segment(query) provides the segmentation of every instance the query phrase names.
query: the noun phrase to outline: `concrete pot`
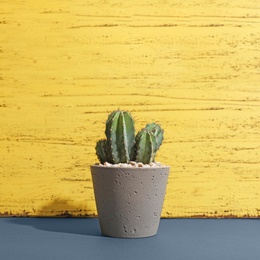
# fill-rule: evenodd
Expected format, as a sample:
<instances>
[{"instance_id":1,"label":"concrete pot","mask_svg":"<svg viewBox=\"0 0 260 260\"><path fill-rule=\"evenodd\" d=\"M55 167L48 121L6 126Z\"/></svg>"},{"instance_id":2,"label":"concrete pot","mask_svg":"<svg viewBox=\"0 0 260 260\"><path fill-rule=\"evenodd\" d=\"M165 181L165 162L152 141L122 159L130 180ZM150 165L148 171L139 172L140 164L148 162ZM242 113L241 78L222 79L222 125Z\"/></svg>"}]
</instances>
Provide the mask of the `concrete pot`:
<instances>
[{"instance_id":1,"label":"concrete pot","mask_svg":"<svg viewBox=\"0 0 260 260\"><path fill-rule=\"evenodd\" d=\"M136 238L147 237L156 235L158 229L166 188L170 167L142 167L138 168L134 167L110 167L93 165L91 169L95 197L101 231L106 236L125 238Z\"/></svg>"}]
</instances>

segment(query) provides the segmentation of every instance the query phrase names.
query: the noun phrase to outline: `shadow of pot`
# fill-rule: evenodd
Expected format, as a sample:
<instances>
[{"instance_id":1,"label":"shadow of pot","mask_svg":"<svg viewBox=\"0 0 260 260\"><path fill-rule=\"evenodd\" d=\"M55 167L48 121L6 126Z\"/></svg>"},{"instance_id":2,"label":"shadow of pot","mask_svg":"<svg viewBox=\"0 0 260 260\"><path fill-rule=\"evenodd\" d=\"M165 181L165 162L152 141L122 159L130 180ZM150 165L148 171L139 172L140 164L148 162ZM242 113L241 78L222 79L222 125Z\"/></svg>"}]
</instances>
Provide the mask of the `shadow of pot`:
<instances>
[{"instance_id":1,"label":"shadow of pot","mask_svg":"<svg viewBox=\"0 0 260 260\"><path fill-rule=\"evenodd\" d=\"M125 167L111 167L92 165L91 170L92 178L96 203L101 231L103 235L112 237L125 238L137 238L148 237L156 235L158 230L164 199L167 183L170 167L149 167L145 168Z\"/></svg>"}]
</instances>

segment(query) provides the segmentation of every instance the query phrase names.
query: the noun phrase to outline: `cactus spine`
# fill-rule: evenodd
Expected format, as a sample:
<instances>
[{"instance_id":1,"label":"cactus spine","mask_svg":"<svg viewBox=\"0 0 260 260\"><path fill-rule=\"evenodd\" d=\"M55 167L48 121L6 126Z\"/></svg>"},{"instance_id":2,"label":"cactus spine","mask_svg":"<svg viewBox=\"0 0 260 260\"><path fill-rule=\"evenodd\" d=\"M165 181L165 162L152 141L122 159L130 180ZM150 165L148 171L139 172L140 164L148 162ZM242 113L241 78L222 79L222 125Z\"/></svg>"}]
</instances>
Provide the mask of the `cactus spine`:
<instances>
[{"instance_id":1,"label":"cactus spine","mask_svg":"<svg viewBox=\"0 0 260 260\"><path fill-rule=\"evenodd\" d=\"M157 152L162 143L163 139L163 131L159 125L155 123L148 124L145 128L140 131L135 138L135 133L134 122L130 113L126 111L117 110L111 113L108 117L106 124L106 131L105 129L106 138L97 142L96 147L96 153L100 162L102 163L108 162L113 164L122 163L128 163L133 160L147 164L153 162Z\"/></svg>"}]
</instances>

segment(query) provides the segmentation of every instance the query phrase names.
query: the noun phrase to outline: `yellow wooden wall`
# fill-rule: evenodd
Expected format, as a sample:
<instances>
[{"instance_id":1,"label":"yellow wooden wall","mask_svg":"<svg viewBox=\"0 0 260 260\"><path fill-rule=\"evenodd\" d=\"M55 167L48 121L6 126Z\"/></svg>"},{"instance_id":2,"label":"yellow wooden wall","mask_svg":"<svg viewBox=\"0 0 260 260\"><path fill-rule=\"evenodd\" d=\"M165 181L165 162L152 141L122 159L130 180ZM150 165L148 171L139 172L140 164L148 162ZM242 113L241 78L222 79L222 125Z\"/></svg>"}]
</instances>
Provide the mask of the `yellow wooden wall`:
<instances>
[{"instance_id":1,"label":"yellow wooden wall","mask_svg":"<svg viewBox=\"0 0 260 260\"><path fill-rule=\"evenodd\" d=\"M260 217L260 10L260 0L193 0L189 1L171 0L101 0L53 1L13 0L0 2L0 186L0 215L37 216L95 216L96 212L89 166L97 161L94 148L96 141L104 136L104 123L109 112L118 108L130 110L136 121L137 130L152 120L160 123L165 130L165 141L156 159L172 167L162 217Z\"/></svg>"}]
</instances>

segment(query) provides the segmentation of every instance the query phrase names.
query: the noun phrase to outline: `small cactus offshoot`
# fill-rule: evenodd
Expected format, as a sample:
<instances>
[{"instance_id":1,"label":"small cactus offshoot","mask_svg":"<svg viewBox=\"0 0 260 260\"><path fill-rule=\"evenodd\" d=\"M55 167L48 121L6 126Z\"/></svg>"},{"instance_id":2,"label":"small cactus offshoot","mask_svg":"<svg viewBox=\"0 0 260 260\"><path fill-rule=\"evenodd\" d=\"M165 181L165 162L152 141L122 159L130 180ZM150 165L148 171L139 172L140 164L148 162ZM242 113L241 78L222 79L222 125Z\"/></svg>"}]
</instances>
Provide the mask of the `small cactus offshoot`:
<instances>
[{"instance_id":1,"label":"small cactus offshoot","mask_svg":"<svg viewBox=\"0 0 260 260\"><path fill-rule=\"evenodd\" d=\"M141 162L145 164L148 164L154 162L155 157L158 150L162 143L163 139L163 131L159 125L154 123L150 123L152 124L149 124L137 134L136 139L136 161Z\"/></svg>"},{"instance_id":2,"label":"small cactus offshoot","mask_svg":"<svg viewBox=\"0 0 260 260\"><path fill-rule=\"evenodd\" d=\"M145 164L153 163L157 152L161 145L163 140L163 130L158 124L154 123L149 124L144 128L135 136L135 132L134 121L131 115L128 111L117 110L112 112L108 117L106 124L106 128L105 132L106 136L106 139L99 140L96 145L96 153L99 160L102 165L106 162L113 164L124 163L128 163L131 161L141 162Z\"/></svg>"}]
</instances>

